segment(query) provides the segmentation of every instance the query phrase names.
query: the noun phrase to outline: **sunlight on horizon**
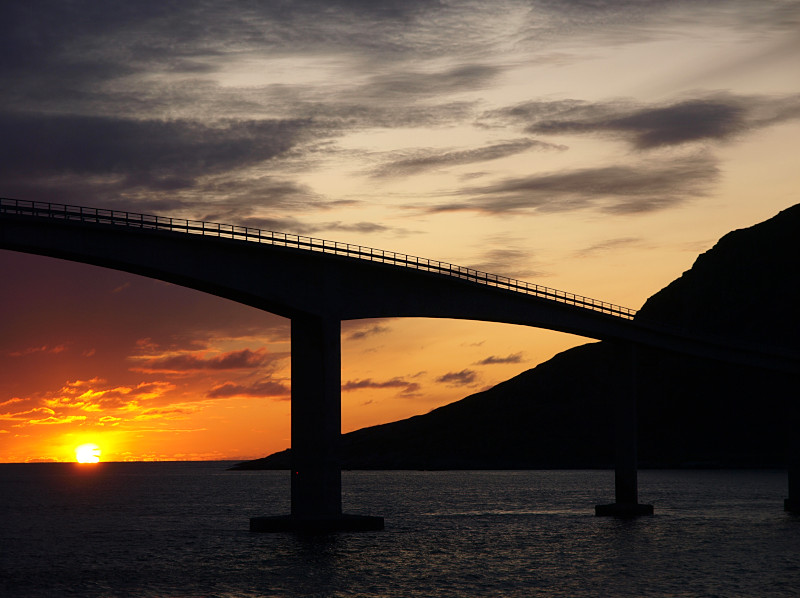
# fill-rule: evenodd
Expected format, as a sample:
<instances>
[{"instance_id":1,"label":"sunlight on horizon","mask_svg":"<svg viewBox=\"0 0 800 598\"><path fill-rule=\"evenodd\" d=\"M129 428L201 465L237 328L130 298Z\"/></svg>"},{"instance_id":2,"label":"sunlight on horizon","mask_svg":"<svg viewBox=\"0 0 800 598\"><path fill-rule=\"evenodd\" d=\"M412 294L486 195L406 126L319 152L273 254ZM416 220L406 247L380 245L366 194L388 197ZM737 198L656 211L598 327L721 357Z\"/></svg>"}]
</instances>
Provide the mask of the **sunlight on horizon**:
<instances>
[{"instance_id":1,"label":"sunlight on horizon","mask_svg":"<svg viewBox=\"0 0 800 598\"><path fill-rule=\"evenodd\" d=\"M101 451L97 444L91 443L87 443L76 447L75 451L76 461L79 463L89 464L94 463L99 463Z\"/></svg>"}]
</instances>

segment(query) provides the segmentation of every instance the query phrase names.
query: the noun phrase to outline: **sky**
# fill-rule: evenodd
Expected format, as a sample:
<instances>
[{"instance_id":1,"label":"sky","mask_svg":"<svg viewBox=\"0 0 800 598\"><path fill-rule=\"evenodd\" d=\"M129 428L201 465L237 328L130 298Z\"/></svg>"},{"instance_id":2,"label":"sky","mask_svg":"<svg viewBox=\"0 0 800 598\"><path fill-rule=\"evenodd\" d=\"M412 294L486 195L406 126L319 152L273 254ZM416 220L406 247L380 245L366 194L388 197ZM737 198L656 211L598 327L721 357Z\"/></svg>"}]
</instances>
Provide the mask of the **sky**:
<instances>
[{"instance_id":1,"label":"sky","mask_svg":"<svg viewBox=\"0 0 800 598\"><path fill-rule=\"evenodd\" d=\"M495 2L376 1L67 1L3 0L0 14L0 196L223 222L365 245L476 268L635 308L687 269L726 232L762 221L800 201L800 1L499 0ZM290 446L289 320L212 296L143 277L49 258L1 251L0 462L72 461L76 445L95 442L105 460L253 459ZM512 325L450 320L386 319L342 323L342 431L418 415L496 384L591 339Z\"/></svg>"}]
</instances>

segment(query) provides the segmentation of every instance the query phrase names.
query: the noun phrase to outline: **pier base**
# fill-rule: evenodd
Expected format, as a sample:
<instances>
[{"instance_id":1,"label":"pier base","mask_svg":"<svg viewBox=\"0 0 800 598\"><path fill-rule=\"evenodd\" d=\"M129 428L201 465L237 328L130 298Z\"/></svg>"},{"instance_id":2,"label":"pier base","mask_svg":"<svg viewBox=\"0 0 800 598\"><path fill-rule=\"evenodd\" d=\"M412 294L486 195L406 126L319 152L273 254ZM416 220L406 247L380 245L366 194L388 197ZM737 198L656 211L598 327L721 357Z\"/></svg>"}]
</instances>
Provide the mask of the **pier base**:
<instances>
[{"instance_id":1,"label":"pier base","mask_svg":"<svg viewBox=\"0 0 800 598\"><path fill-rule=\"evenodd\" d=\"M343 514L338 516L323 518L308 518L296 517L291 515L256 517L250 519L250 532L294 532L308 534L321 534L339 532L379 531L384 529L384 517Z\"/></svg>"}]
</instances>

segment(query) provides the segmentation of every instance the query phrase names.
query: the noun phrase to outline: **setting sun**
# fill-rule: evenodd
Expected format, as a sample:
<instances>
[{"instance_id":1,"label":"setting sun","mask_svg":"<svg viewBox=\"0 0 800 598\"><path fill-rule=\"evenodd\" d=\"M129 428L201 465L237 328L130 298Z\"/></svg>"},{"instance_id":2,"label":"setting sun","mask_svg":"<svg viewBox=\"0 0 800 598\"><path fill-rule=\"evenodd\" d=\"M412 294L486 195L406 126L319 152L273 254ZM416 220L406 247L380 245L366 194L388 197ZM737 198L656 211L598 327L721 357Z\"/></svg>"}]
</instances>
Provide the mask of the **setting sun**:
<instances>
[{"instance_id":1,"label":"setting sun","mask_svg":"<svg viewBox=\"0 0 800 598\"><path fill-rule=\"evenodd\" d=\"M100 449L96 444L88 443L76 447L75 451L77 463L98 463L100 460Z\"/></svg>"}]
</instances>

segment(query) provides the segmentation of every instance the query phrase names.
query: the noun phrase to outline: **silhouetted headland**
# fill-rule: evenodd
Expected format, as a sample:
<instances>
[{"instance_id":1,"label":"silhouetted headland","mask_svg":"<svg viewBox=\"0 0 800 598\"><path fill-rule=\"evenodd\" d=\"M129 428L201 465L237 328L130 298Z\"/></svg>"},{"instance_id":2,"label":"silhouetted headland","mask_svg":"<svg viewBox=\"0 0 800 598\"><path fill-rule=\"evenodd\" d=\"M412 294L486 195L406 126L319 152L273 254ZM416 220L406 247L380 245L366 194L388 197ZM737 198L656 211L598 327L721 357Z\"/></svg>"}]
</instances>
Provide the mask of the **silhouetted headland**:
<instances>
[{"instance_id":1,"label":"silhouetted headland","mask_svg":"<svg viewBox=\"0 0 800 598\"><path fill-rule=\"evenodd\" d=\"M614 345L597 341L562 352L548 361L494 387L422 415L344 434L340 450L344 469L498 469L614 467L614 391L628 375ZM639 462L641 467L783 467L786 463L786 441L792 418L787 416L797 397L797 377L652 350L641 350L639 375ZM736 337L755 343L797 349L800 332L798 257L800 253L800 203L758 225L726 234L712 249L699 256L690 270L648 299L637 316L695 332ZM257 460L240 463L234 469L289 469L289 449Z\"/></svg>"}]
</instances>

